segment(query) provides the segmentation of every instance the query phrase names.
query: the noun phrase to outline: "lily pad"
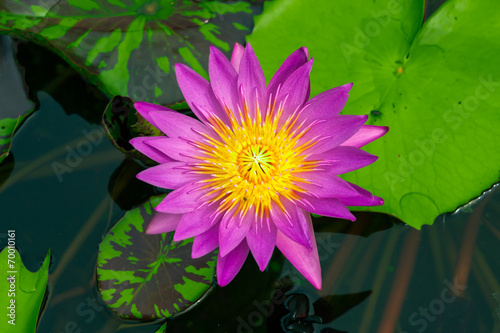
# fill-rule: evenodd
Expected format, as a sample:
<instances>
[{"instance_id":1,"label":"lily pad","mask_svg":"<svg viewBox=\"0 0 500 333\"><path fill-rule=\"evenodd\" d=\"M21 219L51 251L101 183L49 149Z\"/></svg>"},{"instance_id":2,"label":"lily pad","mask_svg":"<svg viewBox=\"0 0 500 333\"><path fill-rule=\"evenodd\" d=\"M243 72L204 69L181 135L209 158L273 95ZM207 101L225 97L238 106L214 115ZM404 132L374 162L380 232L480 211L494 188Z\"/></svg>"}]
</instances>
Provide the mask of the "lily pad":
<instances>
[{"instance_id":1,"label":"lily pad","mask_svg":"<svg viewBox=\"0 0 500 333\"><path fill-rule=\"evenodd\" d=\"M102 123L109 140L110 140L117 149L124 153L131 154L135 157L144 156L141 154L136 152L136 151L129 142L131 139L140 135L147 136L158 136L163 134L160 131L146 121L134 108L134 101L128 97L118 96L114 96L107 106L102 119Z\"/></svg>"},{"instance_id":2,"label":"lily pad","mask_svg":"<svg viewBox=\"0 0 500 333\"><path fill-rule=\"evenodd\" d=\"M390 132L382 138L366 146L366 150L380 157L373 165L344 175L345 179L353 182L384 198L385 205L368 209L392 214L419 230L425 224L431 224L439 214L452 211L477 196L499 180L500 160L500 63L497 58L500 51L500 2L493 0L449 0L422 25L424 0L403 1L393 0L370 1L354 0L317 0L314 6L300 0L278 0L266 4L262 15L257 17L254 32L248 37L269 79L288 54L299 47L306 46L315 60L311 78L312 95L342 84L354 82L344 114L370 114L368 124L390 126Z\"/></svg>"},{"instance_id":3,"label":"lily pad","mask_svg":"<svg viewBox=\"0 0 500 333\"><path fill-rule=\"evenodd\" d=\"M253 14L261 11L262 1L164 0L142 0L30 1L5 0L0 2L0 33L9 34L21 38L26 38L51 49L61 56L110 97L117 95L127 96L133 99L167 105L184 100L173 75L173 65L178 62L187 64L206 75L209 45L214 44L228 53L235 42L244 42L244 36L253 29Z\"/></svg>"},{"instance_id":4,"label":"lily pad","mask_svg":"<svg viewBox=\"0 0 500 333\"><path fill-rule=\"evenodd\" d=\"M173 233L168 233L157 235L148 235L144 233L144 229L155 213L153 207L160 203L165 195L152 198L143 205L127 212L108 233L100 245L99 249L97 270L98 288L105 303L113 312L124 319L145 320L172 317L188 310L207 294L213 284L215 273L215 264L216 256L191 259L192 239L179 242L172 241Z\"/></svg>"},{"instance_id":5,"label":"lily pad","mask_svg":"<svg viewBox=\"0 0 500 333\"><path fill-rule=\"evenodd\" d=\"M0 285L0 305L5 314L0 322L0 331L13 333L17 333L35 332L41 304L44 297L47 285L49 264L50 262L50 251L48 252L40 269L36 272L31 272L25 268L19 253L14 247L6 246L0 253L0 279L2 282ZM8 231L8 237L11 237L11 231Z\"/></svg>"},{"instance_id":6,"label":"lily pad","mask_svg":"<svg viewBox=\"0 0 500 333\"><path fill-rule=\"evenodd\" d=\"M14 48L11 39L6 36L0 36L0 100L3 101L0 110L0 164L5 158L9 154L12 143L12 138L15 132L26 118L34 111L34 103L28 99L23 80L23 76L16 62L14 55Z\"/></svg>"}]
</instances>

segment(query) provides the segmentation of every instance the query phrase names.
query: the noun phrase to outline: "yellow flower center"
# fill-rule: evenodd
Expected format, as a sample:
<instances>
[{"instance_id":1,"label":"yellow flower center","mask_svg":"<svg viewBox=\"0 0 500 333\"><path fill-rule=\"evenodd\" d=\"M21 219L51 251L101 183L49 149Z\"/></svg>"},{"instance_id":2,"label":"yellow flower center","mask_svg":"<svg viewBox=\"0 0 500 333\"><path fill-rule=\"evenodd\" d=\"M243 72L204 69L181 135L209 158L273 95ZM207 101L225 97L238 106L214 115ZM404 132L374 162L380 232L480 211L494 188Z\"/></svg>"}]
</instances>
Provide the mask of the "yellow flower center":
<instances>
[{"instance_id":1,"label":"yellow flower center","mask_svg":"<svg viewBox=\"0 0 500 333\"><path fill-rule=\"evenodd\" d=\"M306 161L307 154L303 154L305 150L313 146L316 142L297 143L311 127L298 122L298 111L286 119L280 121L283 111L282 106L271 105L263 120L258 109L256 119L251 119L246 106L243 111L239 110L238 120L229 109L225 108L230 123L230 127L215 116L209 119L209 125L220 137L215 139L205 134L205 143L194 143L204 154L198 163L193 164L193 168L196 172L208 175L204 187L211 189L209 194L211 202L220 201L219 212L235 209L234 213L243 215L252 208L260 216L268 216L273 202L284 211L284 207L279 199L280 196L292 200L301 200L296 192L304 192L296 183L308 182L294 175L298 172L306 172L315 170L318 161Z\"/></svg>"}]
</instances>

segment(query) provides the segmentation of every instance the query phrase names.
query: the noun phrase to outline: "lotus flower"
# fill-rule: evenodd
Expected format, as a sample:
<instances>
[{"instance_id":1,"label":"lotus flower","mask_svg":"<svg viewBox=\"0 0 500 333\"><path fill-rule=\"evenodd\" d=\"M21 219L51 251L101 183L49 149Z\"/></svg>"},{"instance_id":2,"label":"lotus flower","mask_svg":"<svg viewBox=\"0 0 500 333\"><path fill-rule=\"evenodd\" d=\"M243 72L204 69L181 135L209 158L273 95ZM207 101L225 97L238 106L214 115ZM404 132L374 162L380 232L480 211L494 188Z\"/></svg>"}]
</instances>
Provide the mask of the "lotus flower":
<instances>
[{"instance_id":1,"label":"lotus flower","mask_svg":"<svg viewBox=\"0 0 500 333\"><path fill-rule=\"evenodd\" d=\"M227 285L239 271L250 250L261 271L265 269L276 246L316 288L321 289L321 271L310 213L355 221L347 206L370 206L383 204L383 200L358 186L341 179L338 175L367 166L378 158L358 148L386 134L388 128L364 125L368 116L339 115L347 100L352 83L328 90L309 100L310 85L309 76L313 64L306 48L300 48L289 56L266 86L264 74L252 47L236 44L230 61L216 48L212 46L209 58L210 83L184 64L176 64L175 69L178 84L189 106L198 119L192 118L158 105L142 102L135 103L135 107L142 116L166 135L159 137L139 137L131 140L131 145L160 164L137 174L138 179L156 186L173 190L156 208L157 213L146 229L147 234L156 234L174 231L174 242L193 237L192 258L198 258L219 247L216 273L219 286Z\"/></svg>"}]
</instances>

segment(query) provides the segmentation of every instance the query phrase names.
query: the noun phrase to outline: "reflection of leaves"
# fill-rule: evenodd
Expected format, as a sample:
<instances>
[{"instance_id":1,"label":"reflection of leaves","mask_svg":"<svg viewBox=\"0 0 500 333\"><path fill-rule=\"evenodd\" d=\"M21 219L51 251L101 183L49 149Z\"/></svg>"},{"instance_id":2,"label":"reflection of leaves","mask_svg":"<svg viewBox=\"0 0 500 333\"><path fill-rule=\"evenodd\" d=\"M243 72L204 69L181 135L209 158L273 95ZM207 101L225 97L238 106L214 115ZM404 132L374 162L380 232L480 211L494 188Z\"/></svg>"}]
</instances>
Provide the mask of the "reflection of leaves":
<instances>
[{"instance_id":1,"label":"reflection of leaves","mask_svg":"<svg viewBox=\"0 0 500 333\"><path fill-rule=\"evenodd\" d=\"M12 137L21 124L34 110L34 104L28 99L24 87L23 78L17 65L14 56L14 51L11 39L5 36L0 36L0 100L2 103L0 110L0 164L9 153L12 143Z\"/></svg>"},{"instance_id":2,"label":"reflection of leaves","mask_svg":"<svg viewBox=\"0 0 500 333\"><path fill-rule=\"evenodd\" d=\"M5 332L16 333L35 332L41 304L44 297L47 285L49 264L50 262L50 251L46 256L41 268L36 272L31 272L25 268L18 251L13 248L5 247L0 253L0 266L1 270L0 275L0 296L0 307L8 314L10 310L5 311L11 304L11 300L14 300L15 310L15 318L4 315L0 323L0 331ZM11 282L7 279L13 277L14 291L11 291ZM8 320L12 320L13 318L15 325L9 324ZM13 292L15 295L8 295Z\"/></svg>"},{"instance_id":3,"label":"reflection of leaves","mask_svg":"<svg viewBox=\"0 0 500 333\"><path fill-rule=\"evenodd\" d=\"M215 272L215 256L196 259L191 259L192 239L179 242L172 242L173 233L157 235L148 235L144 234L144 228L151 219L154 212L153 207L157 205L165 196L153 198L141 206L128 212L108 233L99 248L98 265L97 270L99 290L104 301L110 309L122 318L131 319L154 319L171 316L187 310L196 302L205 295L207 291L212 285Z\"/></svg>"},{"instance_id":4,"label":"reflection of leaves","mask_svg":"<svg viewBox=\"0 0 500 333\"><path fill-rule=\"evenodd\" d=\"M2 186L9 177L13 170L15 165L14 154L10 153L8 156L0 165L0 189Z\"/></svg>"},{"instance_id":5,"label":"reflection of leaves","mask_svg":"<svg viewBox=\"0 0 500 333\"><path fill-rule=\"evenodd\" d=\"M244 42L244 37L253 27L253 12L260 12L262 6L259 1L246 2L242 1L184 0L116 0L62 1L52 0L40 2L28 1L5 0L0 3L0 31L23 38L27 38L52 49L58 53L109 96L120 95L165 105L182 100L182 95L176 84L173 72L173 65L178 62L184 63L205 75L209 45L213 44L228 52L235 41Z\"/></svg>"},{"instance_id":6,"label":"reflection of leaves","mask_svg":"<svg viewBox=\"0 0 500 333\"><path fill-rule=\"evenodd\" d=\"M51 96L62 108L67 115L77 115L82 118L91 123L96 124L100 123L102 116L102 112L109 101L107 97L93 85L86 83L72 67L62 59L50 51L40 46L33 43L18 41L16 58L25 69L25 79L26 83L29 88L28 93L30 98L38 104L40 103L37 96L39 91L43 91Z\"/></svg>"},{"instance_id":7,"label":"reflection of leaves","mask_svg":"<svg viewBox=\"0 0 500 333\"><path fill-rule=\"evenodd\" d=\"M355 224L350 221L323 216L315 216L314 221L315 231L320 232L341 233L353 235L357 235L365 237L369 237L371 234L385 230L392 227L395 224L402 223L394 217L379 213L367 212L353 212L356 218Z\"/></svg>"},{"instance_id":8,"label":"reflection of leaves","mask_svg":"<svg viewBox=\"0 0 500 333\"><path fill-rule=\"evenodd\" d=\"M264 14L258 19L254 32L248 38L258 55L265 73L272 74L287 55L301 46L307 46L315 60L311 78L312 96L338 85L355 82L344 112L351 114L371 114L368 123L374 125L389 125L389 134L367 146L366 150L380 157L378 161L369 167L346 174L344 178L370 190L385 200L385 205L368 209L392 214L416 228L432 223L440 213L451 211L478 195L497 181L500 164L500 138L497 131L500 126L500 96L499 92L500 64L497 57L500 52L500 31L497 27L500 8L500 2L491 0L449 0L422 26L424 1L356 1L363 4L353 11L353 0L318 0L313 7L307 2L296 0L277 0L266 4Z\"/></svg>"},{"instance_id":9,"label":"reflection of leaves","mask_svg":"<svg viewBox=\"0 0 500 333\"><path fill-rule=\"evenodd\" d=\"M313 306L314 308L314 314L322 318L324 324L331 322L359 304L365 300L373 291L365 291L357 293L341 295L334 295L323 297L314 302Z\"/></svg>"},{"instance_id":10,"label":"reflection of leaves","mask_svg":"<svg viewBox=\"0 0 500 333\"><path fill-rule=\"evenodd\" d=\"M144 170L144 167L139 164L136 160L129 158L125 158L118 168L115 170L109 180L108 187L108 191L115 202L124 210L129 210L145 200L155 194L154 187L136 178L136 176L139 172Z\"/></svg>"}]
</instances>

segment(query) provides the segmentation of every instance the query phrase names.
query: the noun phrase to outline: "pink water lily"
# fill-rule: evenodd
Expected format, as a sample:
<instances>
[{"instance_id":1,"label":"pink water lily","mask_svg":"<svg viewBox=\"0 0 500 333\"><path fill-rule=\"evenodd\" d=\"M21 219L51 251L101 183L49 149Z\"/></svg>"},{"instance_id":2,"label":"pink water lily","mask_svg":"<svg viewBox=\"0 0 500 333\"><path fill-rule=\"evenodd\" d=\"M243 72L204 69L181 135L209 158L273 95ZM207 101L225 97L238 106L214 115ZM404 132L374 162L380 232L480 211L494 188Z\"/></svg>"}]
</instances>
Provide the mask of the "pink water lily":
<instances>
[{"instance_id":1,"label":"pink water lily","mask_svg":"<svg viewBox=\"0 0 500 333\"><path fill-rule=\"evenodd\" d=\"M185 65L176 64L175 69L178 83L189 106L199 120L194 119L161 106L143 102L134 103L137 111L148 121L167 135L160 137L141 137L131 140L132 146L160 164L137 174L138 178L153 185L173 190L156 208L157 213L146 229L146 233L155 234L175 231L173 240L178 241L194 237L192 256L196 258L209 253L218 247L217 276L219 286L227 285L239 271L250 250L261 271L265 269L276 246L316 288L321 289L321 271L310 213L351 220L356 220L346 206L370 206L384 204L382 199L359 187L342 179L338 175L367 166L378 158L359 148L384 135L388 127L364 125L368 116L339 115L347 100L352 84L336 87L309 99L310 85L309 75L312 67L306 48L300 48L289 56L266 86L264 74L251 46L243 46L236 44L230 61L216 48L212 46L209 58L210 83Z\"/></svg>"}]
</instances>

